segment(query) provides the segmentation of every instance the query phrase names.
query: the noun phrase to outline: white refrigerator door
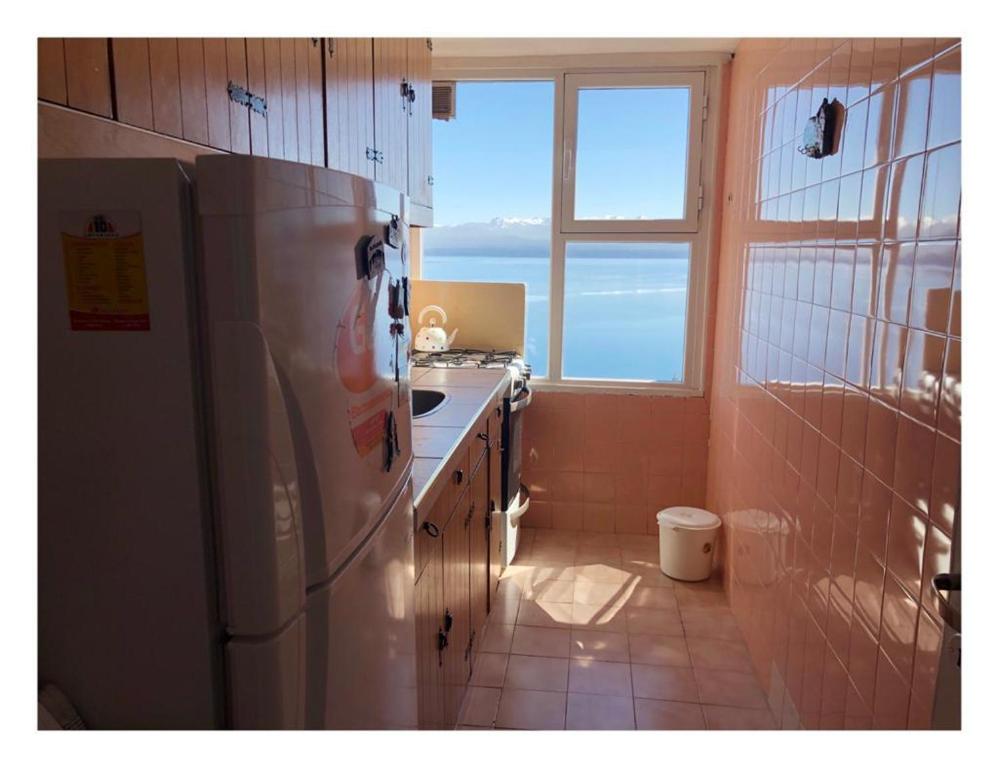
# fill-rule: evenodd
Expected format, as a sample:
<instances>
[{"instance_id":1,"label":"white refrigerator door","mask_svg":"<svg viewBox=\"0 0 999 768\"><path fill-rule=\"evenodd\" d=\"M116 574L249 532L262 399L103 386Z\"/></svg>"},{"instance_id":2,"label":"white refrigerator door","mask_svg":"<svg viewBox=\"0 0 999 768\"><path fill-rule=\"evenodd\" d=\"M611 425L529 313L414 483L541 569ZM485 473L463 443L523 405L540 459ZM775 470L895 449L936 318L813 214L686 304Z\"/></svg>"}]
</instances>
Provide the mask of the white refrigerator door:
<instances>
[{"instance_id":1,"label":"white refrigerator door","mask_svg":"<svg viewBox=\"0 0 999 768\"><path fill-rule=\"evenodd\" d=\"M356 556L328 583L310 592L307 601L307 727L317 729L408 729L417 727L417 706L415 640L412 484L408 482L401 497Z\"/></svg>"},{"instance_id":2,"label":"white refrigerator door","mask_svg":"<svg viewBox=\"0 0 999 768\"><path fill-rule=\"evenodd\" d=\"M38 339L39 345L38 674L64 691L90 728L209 728L223 725L223 660L212 533L194 305L195 259L192 226L193 203L189 178L175 161L163 159L43 160L39 165ZM87 298L76 319L71 319L68 295L71 291ZM134 298L147 295L147 314L135 309ZM133 300L109 301L125 287Z\"/></svg>"},{"instance_id":3,"label":"white refrigerator door","mask_svg":"<svg viewBox=\"0 0 999 768\"><path fill-rule=\"evenodd\" d=\"M404 304L408 273L405 196L359 177L300 164L245 156L201 156L196 165L202 228L205 302L213 362L217 366L220 329L235 322L255 327L280 386L298 475L294 480L302 517L306 584L317 585L331 577L363 542L408 481L411 463L408 361L408 319L391 315L390 310ZM249 379L265 375L263 367L234 362L242 377L215 376L214 401L240 400L242 388L261 389L261 383ZM246 476L265 471L268 458L265 446L244 454L259 466L246 466ZM379 240L385 264L373 267L370 278L362 274L362 256L375 251ZM223 508L223 525L241 526L240 509ZM398 226L391 231L398 247L391 247L389 227L395 215ZM260 418L264 411L245 412L244 419ZM247 429L262 437L266 429ZM228 451L222 435L220 453Z\"/></svg>"}]
</instances>

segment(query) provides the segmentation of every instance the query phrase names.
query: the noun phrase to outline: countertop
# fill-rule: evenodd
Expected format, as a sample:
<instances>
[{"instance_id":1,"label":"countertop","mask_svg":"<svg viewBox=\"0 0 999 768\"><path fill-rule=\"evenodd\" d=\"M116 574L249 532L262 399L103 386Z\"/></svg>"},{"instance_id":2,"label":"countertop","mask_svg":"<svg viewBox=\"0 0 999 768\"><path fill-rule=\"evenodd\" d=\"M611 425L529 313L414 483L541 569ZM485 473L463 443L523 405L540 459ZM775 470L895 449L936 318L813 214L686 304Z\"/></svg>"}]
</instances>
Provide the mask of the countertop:
<instances>
[{"instance_id":1,"label":"countertop","mask_svg":"<svg viewBox=\"0 0 999 768\"><path fill-rule=\"evenodd\" d=\"M445 466L458 446L464 441L475 425L499 395L511 386L511 375L504 369L472 369L411 367L411 388L416 389L431 389L443 392L448 396L443 406L430 415L414 419L412 423L413 465L413 487L414 503L419 513L425 492L432 487L440 470Z\"/></svg>"}]
</instances>

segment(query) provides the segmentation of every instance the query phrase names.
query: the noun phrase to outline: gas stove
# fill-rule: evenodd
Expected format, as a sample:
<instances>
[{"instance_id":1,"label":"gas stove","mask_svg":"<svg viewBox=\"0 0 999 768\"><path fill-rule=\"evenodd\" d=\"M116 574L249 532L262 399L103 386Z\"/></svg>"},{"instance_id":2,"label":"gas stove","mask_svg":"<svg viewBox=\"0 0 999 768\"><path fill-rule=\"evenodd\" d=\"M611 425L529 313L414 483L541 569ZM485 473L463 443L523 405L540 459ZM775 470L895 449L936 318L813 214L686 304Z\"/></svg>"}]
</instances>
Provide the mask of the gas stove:
<instances>
[{"instance_id":1,"label":"gas stove","mask_svg":"<svg viewBox=\"0 0 999 768\"><path fill-rule=\"evenodd\" d=\"M454 348L445 352L430 352L412 351L410 359L413 366L418 367L449 368L476 368L499 369L505 368L511 371L516 379L523 381L530 379L531 371L530 367L516 351L506 351Z\"/></svg>"}]
</instances>

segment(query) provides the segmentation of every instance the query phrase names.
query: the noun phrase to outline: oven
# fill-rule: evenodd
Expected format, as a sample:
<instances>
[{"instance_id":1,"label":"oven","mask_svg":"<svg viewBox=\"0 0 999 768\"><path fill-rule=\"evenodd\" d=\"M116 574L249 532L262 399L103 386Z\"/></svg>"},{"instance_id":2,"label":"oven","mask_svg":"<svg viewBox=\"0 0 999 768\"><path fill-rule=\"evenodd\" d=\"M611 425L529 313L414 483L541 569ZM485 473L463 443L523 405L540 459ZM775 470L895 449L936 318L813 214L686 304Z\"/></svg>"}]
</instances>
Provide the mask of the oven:
<instances>
[{"instance_id":1,"label":"oven","mask_svg":"<svg viewBox=\"0 0 999 768\"><path fill-rule=\"evenodd\" d=\"M525 382L519 382L511 396L504 399L504 415L502 433L502 504L504 510L510 510L511 503L515 503L521 486L523 415L531 401L533 395Z\"/></svg>"}]
</instances>

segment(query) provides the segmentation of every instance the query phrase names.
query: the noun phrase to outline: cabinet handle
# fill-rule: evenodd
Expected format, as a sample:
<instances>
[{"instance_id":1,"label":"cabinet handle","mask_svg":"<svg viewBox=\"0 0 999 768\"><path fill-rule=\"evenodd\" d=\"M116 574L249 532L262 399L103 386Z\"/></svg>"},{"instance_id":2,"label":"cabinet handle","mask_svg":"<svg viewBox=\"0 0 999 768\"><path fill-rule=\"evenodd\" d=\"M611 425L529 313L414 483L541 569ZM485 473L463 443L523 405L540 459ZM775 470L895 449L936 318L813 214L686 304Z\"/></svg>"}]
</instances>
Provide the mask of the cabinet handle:
<instances>
[{"instance_id":1,"label":"cabinet handle","mask_svg":"<svg viewBox=\"0 0 999 768\"><path fill-rule=\"evenodd\" d=\"M440 535L440 531L439 527L435 524L429 521L425 521L422 527L432 538L436 538Z\"/></svg>"},{"instance_id":2,"label":"cabinet handle","mask_svg":"<svg viewBox=\"0 0 999 768\"><path fill-rule=\"evenodd\" d=\"M454 619L453 615L449 609L446 608L444 618L444 631L448 634L453 626Z\"/></svg>"},{"instance_id":3,"label":"cabinet handle","mask_svg":"<svg viewBox=\"0 0 999 768\"><path fill-rule=\"evenodd\" d=\"M427 183L430 187L434 186L434 177L430 174L427 178Z\"/></svg>"},{"instance_id":4,"label":"cabinet handle","mask_svg":"<svg viewBox=\"0 0 999 768\"><path fill-rule=\"evenodd\" d=\"M462 484L464 478L464 474L462 469L457 469L454 474L455 484L458 485Z\"/></svg>"},{"instance_id":5,"label":"cabinet handle","mask_svg":"<svg viewBox=\"0 0 999 768\"><path fill-rule=\"evenodd\" d=\"M478 438L484 441L488 441L488 434L484 432L481 432L477 433L477 438Z\"/></svg>"},{"instance_id":6,"label":"cabinet handle","mask_svg":"<svg viewBox=\"0 0 999 768\"><path fill-rule=\"evenodd\" d=\"M502 411L501 407L497 406L495 409L495 414L498 418L502 416Z\"/></svg>"},{"instance_id":7,"label":"cabinet handle","mask_svg":"<svg viewBox=\"0 0 999 768\"><path fill-rule=\"evenodd\" d=\"M437 635L438 647L438 651L443 651L448 645L448 638L447 634L443 631L439 630Z\"/></svg>"}]
</instances>

